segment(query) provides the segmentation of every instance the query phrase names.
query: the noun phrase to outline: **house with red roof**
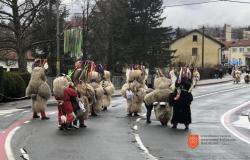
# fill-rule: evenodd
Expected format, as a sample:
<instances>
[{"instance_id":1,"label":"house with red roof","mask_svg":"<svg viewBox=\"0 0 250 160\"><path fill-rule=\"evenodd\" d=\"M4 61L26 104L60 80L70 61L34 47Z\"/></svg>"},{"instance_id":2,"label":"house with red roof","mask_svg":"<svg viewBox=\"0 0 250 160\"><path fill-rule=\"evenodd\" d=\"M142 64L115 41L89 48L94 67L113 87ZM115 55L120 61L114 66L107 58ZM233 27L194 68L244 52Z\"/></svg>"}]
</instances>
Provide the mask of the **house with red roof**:
<instances>
[{"instance_id":1,"label":"house with red roof","mask_svg":"<svg viewBox=\"0 0 250 160\"><path fill-rule=\"evenodd\" d=\"M233 39L231 38L232 30L230 26L226 26L225 33L225 38L223 42L225 46L224 50L222 54L227 61L228 64L231 65L245 66L250 65L250 39L248 33L250 31L244 31L243 34L244 39Z\"/></svg>"},{"instance_id":2,"label":"house with red roof","mask_svg":"<svg viewBox=\"0 0 250 160\"><path fill-rule=\"evenodd\" d=\"M1 49L0 52L0 66L4 68L7 71L13 71L18 70L18 65L17 54L14 50L8 49ZM27 67L28 72L31 72L32 70L32 65L34 61L35 58L32 56L32 52L31 51L27 51L26 53Z\"/></svg>"}]
</instances>

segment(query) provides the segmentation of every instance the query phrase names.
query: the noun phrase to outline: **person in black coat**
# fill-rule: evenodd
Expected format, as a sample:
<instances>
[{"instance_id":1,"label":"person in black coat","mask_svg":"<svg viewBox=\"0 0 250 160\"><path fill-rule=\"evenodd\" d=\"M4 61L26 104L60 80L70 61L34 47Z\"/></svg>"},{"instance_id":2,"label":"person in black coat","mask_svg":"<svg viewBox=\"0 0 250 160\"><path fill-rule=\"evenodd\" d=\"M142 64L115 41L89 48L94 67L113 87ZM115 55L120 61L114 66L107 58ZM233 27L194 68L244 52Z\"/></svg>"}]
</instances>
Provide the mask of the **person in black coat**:
<instances>
[{"instance_id":1,"label":"person in black coat","mask_svg":"<svg viewBox=\"0 0 250 160\"><path fill-rule=\"evenodd\" d=\"M173 105L173 114L171 122L173 124L172 128L176 129L179 122L180 123L185 125L185 130L187 130L189 129L189 125L191 122L191 111L190 107L192 100L193 102L193 97L191 93L189 92L188 91L191 86L191 82L192 81L180 84L176 83L176 88L180 88L181 88L181 90L180 95L178 99L175 98L178 93L177 89L175 91L175 92L170 95L169 102L172 107Z\"/></svg>"}]
</instances>

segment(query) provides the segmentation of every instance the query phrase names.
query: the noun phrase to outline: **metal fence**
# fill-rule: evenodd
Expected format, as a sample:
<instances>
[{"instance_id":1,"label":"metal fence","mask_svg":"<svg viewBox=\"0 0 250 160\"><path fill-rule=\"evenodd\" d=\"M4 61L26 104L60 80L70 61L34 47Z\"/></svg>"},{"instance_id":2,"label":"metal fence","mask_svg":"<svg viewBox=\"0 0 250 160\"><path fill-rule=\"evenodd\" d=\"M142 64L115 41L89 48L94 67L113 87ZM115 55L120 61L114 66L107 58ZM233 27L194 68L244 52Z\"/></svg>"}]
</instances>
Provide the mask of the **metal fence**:
<instances>
[{"instance_id":1,"label":"metal fence","mask_svg":"<svg viewBox=\"0 0 250 160\"><path fill-rule=\"evenodd\" d=\"M122 85L124 84L126 80L125 76L113 76L112 78L112 82L114 85L116 89L121 89Z\"/></svg>"},{"instance_id":2,"label":"metal fence","mask_svg":"<svg viewBox=\"0 0 250 160\"><path fill-rule=\"evenodd\" d=\"M52 92L54 91L52 91L53 87L53 80L57 77L47 77L47 82L50 87Z\"/></svg>"}]
</instances>

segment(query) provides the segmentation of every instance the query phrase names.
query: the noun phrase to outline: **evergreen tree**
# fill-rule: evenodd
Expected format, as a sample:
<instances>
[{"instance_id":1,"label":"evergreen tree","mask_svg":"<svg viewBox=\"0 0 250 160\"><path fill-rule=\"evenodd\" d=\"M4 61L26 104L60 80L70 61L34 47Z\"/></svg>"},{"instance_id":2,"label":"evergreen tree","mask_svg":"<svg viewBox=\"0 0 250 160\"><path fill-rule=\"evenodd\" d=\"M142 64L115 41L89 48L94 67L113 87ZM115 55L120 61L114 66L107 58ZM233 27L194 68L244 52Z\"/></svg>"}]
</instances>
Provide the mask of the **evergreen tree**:
<instances>
[{"instance_id":1,"label":"evergreen tree","mask_svg":"<svg viewBox=\"0 0 250 160\"><path fill-rule=\"evenodd\" d=\"M170 61L172 51L169 50L169 44L173 35L172 27L162 27L162 23L165 18L162 15L163 9L162 4L163 4L162 0L127 0L129 1L121 0L106 0L104 1L98 1L97 7L91 16L90 50L94 60L97 60L107 65L107 68L114 71L115 69L120 68L126 64L131 64L135 63L142 64L148 64L151 68L166 66Z\"/></svg>"},{"instance_id":2,"label":"evergreen tree","mask_svg":"<svg viewBox=\"0 0 250 160\"><path fill-rule=\"evenodd\" d=\"M162 17L163 9L162 4L163 6L163 0L129 0L129 11L130 41L128 48L129 56L130 54L132 59L131 63L146 63L150 65L150 67L159 67L166 66L170 61L172 51L168 50L171 39L173 33L171 27L161 27L162 23L165 18L166 17Z\"/></svg>"}]
</instances>

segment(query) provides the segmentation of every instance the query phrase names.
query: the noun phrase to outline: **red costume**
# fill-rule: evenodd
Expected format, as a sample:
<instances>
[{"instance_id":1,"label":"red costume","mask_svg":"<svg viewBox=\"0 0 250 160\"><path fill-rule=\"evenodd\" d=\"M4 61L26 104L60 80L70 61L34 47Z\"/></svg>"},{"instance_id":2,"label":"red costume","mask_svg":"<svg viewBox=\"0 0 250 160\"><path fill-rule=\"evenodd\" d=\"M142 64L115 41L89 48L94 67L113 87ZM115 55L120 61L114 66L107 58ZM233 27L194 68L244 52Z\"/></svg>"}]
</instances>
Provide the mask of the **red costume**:
<instances>
[{"instance_id":1,"label":"red costume","mask_svg":"<svg viewBox=\"0 0 250 160\"><path fill-rule=\"evenodd\" d=\"M77 97L77 92L73 89L69 87L68 87L64 89L64 95L63 99L55 98L60 101L60 100L64 102L58 104L58 121L60 126L62 124L61 117L63 115L67 116L66 117L66 122L67 124L71 124L75 118L73 114L74 114L73 112L73 108L72 104L70 100L70 97Z\"/></svg>"}]
</instances>

